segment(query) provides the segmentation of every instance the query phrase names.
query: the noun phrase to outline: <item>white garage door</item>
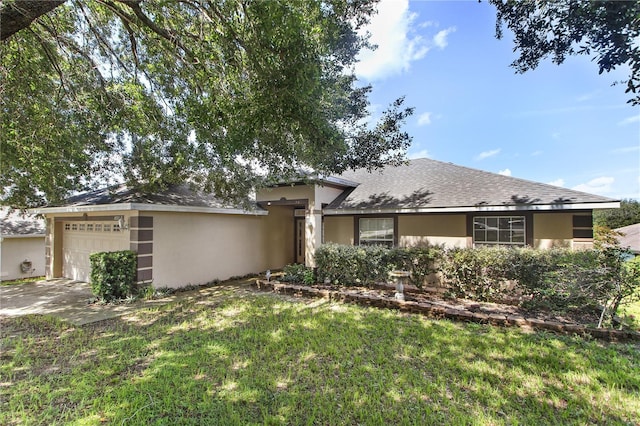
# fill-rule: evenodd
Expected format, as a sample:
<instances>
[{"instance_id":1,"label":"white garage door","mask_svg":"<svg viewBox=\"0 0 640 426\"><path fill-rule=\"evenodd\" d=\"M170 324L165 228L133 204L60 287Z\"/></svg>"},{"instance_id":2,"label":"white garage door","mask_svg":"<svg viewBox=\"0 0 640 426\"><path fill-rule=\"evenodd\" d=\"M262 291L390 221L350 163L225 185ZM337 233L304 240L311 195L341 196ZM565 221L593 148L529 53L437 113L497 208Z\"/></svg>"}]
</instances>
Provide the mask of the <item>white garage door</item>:
<instances>
[{"instance_id":1,"label":"white garage door","mask_svg":"<svg viewBox=\"0 0 640 426\"><path fill-rule=\"evenodd\" d=\"M121 231L115 221L106 221L104 222L65 222L63 229L63 276L75 280L88 282L90 278L90 264L89 255L96 252L115 251L129 249L128 232Z\"/></svg>"}]
</instances>

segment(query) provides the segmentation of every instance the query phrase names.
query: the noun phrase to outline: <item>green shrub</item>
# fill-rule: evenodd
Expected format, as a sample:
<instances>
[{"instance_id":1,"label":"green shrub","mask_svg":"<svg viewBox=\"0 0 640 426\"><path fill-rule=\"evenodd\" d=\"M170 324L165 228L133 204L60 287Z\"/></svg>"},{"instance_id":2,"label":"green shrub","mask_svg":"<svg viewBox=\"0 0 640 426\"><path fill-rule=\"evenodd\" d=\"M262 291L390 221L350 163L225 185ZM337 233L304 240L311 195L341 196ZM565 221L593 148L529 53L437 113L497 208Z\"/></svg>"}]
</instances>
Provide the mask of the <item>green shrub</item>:
<instances>
[{"instance_id":1,"label":"green shrub","mask_svg":"<svg viewBox=\"0 0 640 426\"><path fill-rule=\"evenodd\" d=\"M513 277L513 269L515 250L507 248L482 247L484 248L456 248L445 251L440 267L445 283L449 288L449 294L455 297L472 299L480 301L493 301L501 299L509 290L509 282Z\"/></svg>"},{"instance_id":2,"label":"green shrub","mask_svg":"<svg viewBox=\"0 0 640 426\"><path fill-rule=\"evenodd\" d=\"M520 299L525 307L565 312L601 309L606 305L609 318L613 318L620 304L630 301L640 292L640 261L624 262L624 251L617 248L594 249L590 250L513 248L496 247L444 249L440 247L390 248L382 246L356 246L333 244L325 244L316 251L316 261L318 268L318 280L344 285L368 285L378 282L388 282L388 272L396 269L410 271L413 284L420 288L428 275L439 271L450 296L482 301L499 302L507 297Z\"/></svg>"},{"instance_id":3,"label":"green shrub","mask_svg":"<svg viewBox=\"0 0 640 426\"><path fill-rule=\"evenodd\" d=\"M527 307L538 309L543 308L564 312L573 311L591 311L600 309L611 301L616 311L620 298L615 295L623 295L618 290L624 287L625 278L623 272L621 251L614 248L582 250L555 249L551 250L527 251L522 250L521 259L525 259L518 269L518 289L530 299L523 303ZM532 269L536 271L527 276ZM532 257L536 260L528 262Z\"/></svg>"},{"instance_id":4,"label":"green shrub","mask_svg":"<svg viewBox=\"0 0 640 426\"><path fill-rule=\"evenodd\" d=\"M444 249L440 246L429 246L427 247L420 247L398 248L391 250L388 255L388 271L394 270L402 270L410 272L410 282L418 288L422 288L428 276L437 272L436 265L439 264L444 254Z\"/></svg>"},{"instance_id":5,"label":"green shrub","mask_svg":"<svg viewBox=\"0 0 640 426\"><path fill-rule=\"evenodd\" d=\"M315 256L319 281L343 285L365 285L386 280L386 275L389 270L390 249L383 246L356 246L327 243L316 250Z\"/></svg>"},{"instance_id":6,"label":"green shrub","mask_svg":"<svg viewBox=\"0 0 640 426\"><path fill-rule=\"evenodd\" d=\"M289 264L284 267L282 271L286 274L280 279L285 282L299 283L303 283L309 285L315 284L315 280L314 273L313 269L306 266L302 264Z\"/></svg>"},{"instance_id":7,"label":"green shrub","mask_svg":"<svg viewBox=\"0 0 640 426\"><path fill-rule=\"evenodd\" d=\"M104 301L111 301L125 298L133 293L137 268L136 259L136 254L132 251L127 250L123 251L94 253L90 255L91 271L91 283L93 294L97 297Z\"/></svg>"},{"instance_id":8,"label":"green shrub","mask_svg":"<svg viewBox=\"0 0 640 426\"><path fill-rule=\"evenodd\" d=\"M319 281L343 285L369 285L376 283L389 281L388 273L393 270L405 270L411 272L412 281L416 286L421 287L427 276L435 271L434 262L442 256L442 249L438 247L390 248L383 246L356 246L327 243L317 249L315 256Z\"/></svg>"},{"instance_id":9,"label":"green shrub","mask_svg":"<svg viewBox=\"0 0 640 426\"><path fill-rule=\"evenodd\" d=\"M459 248L446 251L440 264L440 269L451 296L484 301L499 301L508 295L522 298L526 306L532 308L545 308L564 311L595 307L604 304L611 295L619 265L615 262L616 257L601 250L577 250L564 249L538 250L526 248L482 247L480 248Z\"/></svg>"}]
</instances>

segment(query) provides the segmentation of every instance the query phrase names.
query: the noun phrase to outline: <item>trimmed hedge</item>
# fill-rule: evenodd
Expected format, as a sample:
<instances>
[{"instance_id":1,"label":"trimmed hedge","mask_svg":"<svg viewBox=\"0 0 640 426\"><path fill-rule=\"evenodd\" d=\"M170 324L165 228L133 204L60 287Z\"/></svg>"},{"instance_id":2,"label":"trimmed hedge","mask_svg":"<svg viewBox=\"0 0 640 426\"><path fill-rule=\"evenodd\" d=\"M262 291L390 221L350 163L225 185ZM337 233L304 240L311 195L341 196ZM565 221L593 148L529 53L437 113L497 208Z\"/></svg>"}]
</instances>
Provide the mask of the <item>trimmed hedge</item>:
<instances>
[{"instance_id":1,"label":"trimmed hedge","mask_svg":"<svg viewBox=\"0 0 640 426\"><path fill-rule=\"evenodd\" d=\"M90 254L91 272L91 283L93 294L97 297L104 301L111 301L125 298L133 293L135 282L137 265L135 252L128 250L123 251L107 252L101 252Z\"/></svg>"},{"instance_id":2,"label":"trimmed hedge","mask_svg":"<svg viewBox=\"0 0 640 426\"><path fill-rule=\"evenodd\" d=\"M609 248L586 250L555 249L539 250L528 248L457 248L446 250L440 247L392 248L381 246L356 246L332 244L325 244L316 251L317 276L319 281L343 285L370 285L377 282L388 282L388 272L395 269L411 271L412 282L420 288L428 275L439 272L442 285L446 287L449 296L481 301L502 302L508 297L519 300L527 307L564 311L579 311L599 309L609 303L614 314L617 306L640 288L640 269L623 263L622 250Z\"/></svg>"},{"instance_id":3,"label":"trimmed hedge","mask_svg":"<svg viewBox=\"0 0 640 426\"><path fill-rule=\"evenodd\" d=\"M444 282L452 296L483 301L499 301L507 295L514 296L518 295L529 300L533 305L566 306L570 304L591 304L602 299L594 286L590 293L582 283L596 277L596 273L607 266L600 250L575 250L563 249L537 250L529 248L513 248L485 247L476 248L451 249L445 252L441 270ZM593 271L592 277L584 276L579 279L570 271Z\"/></svg>"},{"instance_id":4,"label":"trimmed hedge","mask_svg":"<svg viewBox=\"0 0 640 426\"><path fill-rule=\"evenodd\" d=\"M442 249L438 247L390 248L383 246L356 246L327 243L316 250L315 257L317 268L317 277L319 281L348 286L370 285L379 282L388 282L388 273L393 270L406 270L411 272L412 283L421 288L427 276L435 272L434 262L442 256Z\"/></svg>"}]
</instances>

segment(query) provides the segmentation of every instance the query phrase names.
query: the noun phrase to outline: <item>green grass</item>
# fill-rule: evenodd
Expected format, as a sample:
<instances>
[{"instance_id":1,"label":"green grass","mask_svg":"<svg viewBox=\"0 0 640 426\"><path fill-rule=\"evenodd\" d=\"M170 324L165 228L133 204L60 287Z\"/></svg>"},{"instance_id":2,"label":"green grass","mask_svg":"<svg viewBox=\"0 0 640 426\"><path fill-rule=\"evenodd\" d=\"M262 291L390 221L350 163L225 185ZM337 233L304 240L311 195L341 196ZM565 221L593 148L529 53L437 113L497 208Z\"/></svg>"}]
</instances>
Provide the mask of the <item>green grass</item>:
<instances>
[{"instance_id":1,"label":"green grass","mask_svg":"<svg viewBox=\"0 0 640 426\"><path fill-rule=\"evenodd\" d=\"M0 286L7 286L21 284L30 283L45 279L45 277L43 276L40 276L36 277L32 277L20 279L3 281L0 281Z\"/></svg>"},{"instance_id":2,"label":"green grass","mask_svg":"<svg viewBox=\"0 0 640 426\"><path fill-rule=\"evenodd\" d=\"M76 328L44 316L2 320L0 324L0 424L60 424L83 425L116 424L238 424L302 424L306 425L383 424L635 424L640 418L640 351L638 346L607 343L543 333L526 333L520 330L425 319L421 316L334 303L323 300L303 303L287 301L268 294L215 300L181 302L119 319Z\"/></svg>"}]
</instances>

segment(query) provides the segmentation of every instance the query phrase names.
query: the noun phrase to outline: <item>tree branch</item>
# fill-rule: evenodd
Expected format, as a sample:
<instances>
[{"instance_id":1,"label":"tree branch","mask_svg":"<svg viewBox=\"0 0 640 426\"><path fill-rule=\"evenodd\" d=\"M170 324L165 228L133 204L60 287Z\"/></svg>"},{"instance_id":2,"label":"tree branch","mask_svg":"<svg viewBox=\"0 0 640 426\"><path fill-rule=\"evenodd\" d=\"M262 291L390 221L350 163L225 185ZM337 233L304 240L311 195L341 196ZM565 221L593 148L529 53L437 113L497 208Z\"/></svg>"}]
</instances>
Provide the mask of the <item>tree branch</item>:
<instances>
[{"instance_id":1,"label":"tree branch","mask_svg":"<svg viewBox=\"0 0 640 426\"><path fill-rule=\"evenodd\" d=\"M87 25L98 41L100 46L104 49L109 52L111 58L114 58L118 65L127 72L129 72L128 67L120 59L116 52L112 48L107 40L105 40L103 36L93 24L83 5L79 4L80 9ZM134 52L136 47L133 47ZM112 59L111 61L112 65L113 63Z\"/></svg>"},{"instance_id":2,"label":"tree branch","mask_svg":"<svg viewBox=\"0 0 640 426\"><path fill-rule=\"evenodd\" d=\"M107 83L99 70L98 64L93 60L89 54L78 47L73 40L56 33L55 29L47 25L43 22L39 22L40 26L46 30L52 37L58 41L60 47L64 46L70 49L77 54L81 56L90 64L92 69L93 69L103 91L106 91L106 87ZM75 93L74 96L75 99Z\"/></svg>"},{"instance_id":3,"label":"tree branch","mask_svg":"<svg viewBox=\"0 0 640 426\"><path fill-rule=\"evenodd\" d=\"M176 47L180 48L189 58L191 62L197 63L198 61L193 52L181 43L176 32L170 29L168 30L159 26L148 16L143 11L140 6L140 0L116 0L119 2L131 8L137 18L147 27L155 33L169 42Z\"/></svg>"},{"instance_id":4,"label":"tree branch","mask_svg":"<svg viewBox=\"0 0 640 426\"><path fill-rule=\"evenodd\" d=\"M64 3L66 0L35 1L31 0L20 0L8 3L3 3L0 9L0 40L5 40L17 32L29 26L34 20L47 13Z\"/></svg>"},{"instance_id":5,"label":"tree branch","mask_svg":"<svg viewBox=\"0 0 640 426\"><path fill-rule=\"evenodd\" d=\"M36 37L41 45L46 56L49 61L58 75L60 79L60 87L62 92L66 92L65 85L65 78L64 74L55 58L55 53L51 52L50 47L38 32L37 32L32 28L27 29ZM75 95L72 93L73 97Z\"/></svg>"},{"instance_id":6,"label":"tree branch","mask_svg":"<svg viewBox=\"0 0 640 426\"><path fill-rule=\"evenodd\" d=\"M114 4L110 1L106 0L97 0L106 6L114 12L119 18L126 30L128 34L133 57L134 59L136 70L139 65L139 60L137 47L137 43L135 33L132 28L130 24L134 22L134 17L128 14Z\"/></svg>"}]
</instances>

